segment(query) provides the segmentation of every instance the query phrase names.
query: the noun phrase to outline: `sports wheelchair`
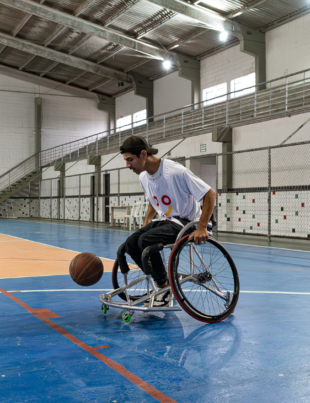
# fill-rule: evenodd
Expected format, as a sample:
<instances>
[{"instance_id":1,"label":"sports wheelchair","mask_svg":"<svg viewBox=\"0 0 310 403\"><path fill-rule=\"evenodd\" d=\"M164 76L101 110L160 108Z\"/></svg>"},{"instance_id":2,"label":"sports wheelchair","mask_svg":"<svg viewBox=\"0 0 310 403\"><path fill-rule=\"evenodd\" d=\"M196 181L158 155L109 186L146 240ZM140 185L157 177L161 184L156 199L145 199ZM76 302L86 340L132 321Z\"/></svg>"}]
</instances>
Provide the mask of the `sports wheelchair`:
<instances>
[{"instance_id":1,"label":"sports wheelchair","mask_svg":"<svg viewBox=\"0 0 310 403\"><path fill-rule=\"evenodd\" d=\"M212 237L212 224L208 223L209 240L199 245L194 243L193 239L189 239L189 235L183 235L197 225L199 221L193 221L181 229L174 244L169 245L157 244L146 248L142 254L143 272L126 254L126 258L130 271L122 274L118 259L116 259L112 270L112 282L114 290L104 294L100 295L103 313L107 313L109 307L124 309L122 319L128 323L135 311L147 312L152 311L181 311L182 309L195 319L207 323L215 323L223 320L233 313L239 298L239 276L233 260L225 248ZM169 285L163 288L158 288L149 271L149 267L144 261L153 253L161 253L162 259L169 276ZM154 299L168 291L170 291L166 306L154 306ZM113 299L118 296L121 301Z\"/></svg>"}]
</instances>

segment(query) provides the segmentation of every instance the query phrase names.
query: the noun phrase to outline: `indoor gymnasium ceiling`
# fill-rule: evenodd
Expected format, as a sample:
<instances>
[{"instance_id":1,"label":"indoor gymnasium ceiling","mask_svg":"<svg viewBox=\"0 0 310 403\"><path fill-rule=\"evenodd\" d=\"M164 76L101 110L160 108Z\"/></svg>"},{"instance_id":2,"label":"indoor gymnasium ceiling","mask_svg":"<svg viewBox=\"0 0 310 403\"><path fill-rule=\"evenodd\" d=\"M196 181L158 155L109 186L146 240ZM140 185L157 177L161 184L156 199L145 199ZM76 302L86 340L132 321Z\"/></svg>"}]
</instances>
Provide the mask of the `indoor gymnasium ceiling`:
<instances>
[{"instance_id":1,"label":"indoor gymnasium ceiling","mask_svg":"<svg viewBox=\"0 0 310 403\"><path fill-rule=\"evenodd\" d=\"M219 32L210 28L204 23L195 19L187 11L180 13L184 9L194 12L198 9L215 19L241 24L265 32L309 12L310 8L309 0L233 0L192 0L183 3L179 0L10 0L0 0L0 64L39 76L97 93L113 96L117 95L132 87L131 73L138 73L152 80L165 74L162 61L165 57L170 58L176 53L188 56L198 60L239 43L239 39L231 34L225 43L219 41Z\"/></svg>"}]
</instances>

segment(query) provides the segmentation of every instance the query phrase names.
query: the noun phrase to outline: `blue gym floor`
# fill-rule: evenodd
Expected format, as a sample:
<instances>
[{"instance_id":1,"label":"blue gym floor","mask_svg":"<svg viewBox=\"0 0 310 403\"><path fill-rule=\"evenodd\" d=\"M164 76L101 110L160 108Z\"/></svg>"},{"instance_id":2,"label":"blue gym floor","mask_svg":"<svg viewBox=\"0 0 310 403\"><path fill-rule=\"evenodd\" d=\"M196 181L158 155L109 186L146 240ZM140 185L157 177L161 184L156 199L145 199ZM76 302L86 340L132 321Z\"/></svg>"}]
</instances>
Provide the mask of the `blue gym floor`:
<instances>
[{"instance_id":1,"label":"blue gym floor","mask_svg":"<svg viewBox=\"0 0 310 403\"><path fill-rule=\"evenodd\" d=\"M33 309L46 308L60 316L49 320L89 346L110 346L97 351L136 376L131 380L51 327L4 294L0 294L1 307L0 322L1 329L0 350L0 402L84 402L125 403L168 402L287 402L310 402L309 334L310 330L310 252L224 243L236 263L240 277L241 293L237 307L233 315L223 322L211 325L196 321L184 312L160 314L135 313L130 323L126 325L121 318L121 310L111 308L106 315L102 314L98 289L107 290L112 288L111 273L105 273L99 283L86 289L78 286L71 279L69 275L0 279L0 287L6 291L29 291L10 294ZM113 260L119 245L128 237L128 232L96 228L13 220L0 220L0 233L80 252L87 251ZM157 398L139 385L138 377L158 392Z\"/></svg>"}]
</instances>

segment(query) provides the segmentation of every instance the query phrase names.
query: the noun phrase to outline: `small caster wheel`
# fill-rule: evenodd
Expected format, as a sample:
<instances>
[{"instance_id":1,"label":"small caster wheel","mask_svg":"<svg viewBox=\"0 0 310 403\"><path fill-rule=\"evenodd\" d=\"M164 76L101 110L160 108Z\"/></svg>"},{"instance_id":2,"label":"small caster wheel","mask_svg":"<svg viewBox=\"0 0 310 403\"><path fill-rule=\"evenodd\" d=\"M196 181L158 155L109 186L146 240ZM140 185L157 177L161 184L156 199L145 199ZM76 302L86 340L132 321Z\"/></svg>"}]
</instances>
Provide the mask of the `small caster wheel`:
<instances>
[{"instance_id":1,"label":"small caster wheel","mask_svg":"<svg viewBox=\"0 0 310 403\"><path fill-rule=\"evenodd\" d=\"M122 317L123 321L127 323L130 322L131 318L131 314L128 312L123 312Z\"/></svg>"},{"instance_id":2,"label":"small caster wheel","mask_svg":"<svg viewBox=\"0 0 310 403\"><path fill-rule=\"evenodd\" d=\"M106 314L108 310L109 309L107 305L103 305L102 308L104 314Z\"/></svg>"}]
</instances>

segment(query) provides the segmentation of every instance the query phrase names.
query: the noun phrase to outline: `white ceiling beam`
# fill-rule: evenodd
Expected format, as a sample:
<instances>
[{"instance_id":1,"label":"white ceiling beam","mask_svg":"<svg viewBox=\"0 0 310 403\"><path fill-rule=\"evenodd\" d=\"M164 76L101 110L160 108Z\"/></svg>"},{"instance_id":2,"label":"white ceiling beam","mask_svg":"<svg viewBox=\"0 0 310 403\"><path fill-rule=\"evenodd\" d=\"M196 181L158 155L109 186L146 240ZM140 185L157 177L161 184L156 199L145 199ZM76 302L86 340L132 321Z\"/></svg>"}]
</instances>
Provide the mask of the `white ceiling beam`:
<instances>
[{"instance_id":1,"label":"white ceiling beam","mask_svg":"<svg viewBox=\"0 0 310 403\"><path fill-rule=\"evenodd\" d=\"M182 15L203 23L210 29L218 31L223 31L225 30L231 33L236 35L239 30L237 24L229 20L218 13L212 11L205 8L189 4L184 2L180 0L147 0L150 2L178 13Z\"/></svg>"},{"instance_id":2,"label":"white ceiling beam","mask_svg":"<svg viewBox=\"0 0 310 403\"><path fill-rule=\"evenodd\" d=\"M126 82L131 83L132 81L131 77L125 73L114 69L99 65L95 63L75 57L75 56L65 54L36 44L1 33L0 34L0 44L11 47L15 49L23 51L32 54L33 57L38 56L63 64L82 70L86 72L90 72L101 76L113 79Z\"/></svg>"},{"instance_id":3,"label":"white ceiling beam","mask_svg":"<svg viewBox=\"0 0 310 403\"><path fill-rule=\"evenodd\" d=\"M32 16L32 14L29 14L27 13L20 23L17 25L11 35L15 37L26 24L30 19ZM0 54L4 51L6 47L4 45L0 50ZM43 4L45 0L40 0L39 3L42 4Z\"/></svg>"},{"instance_id":4,"label":"white ceiling beam","mask_svg":"<svg viewBox=\"0 0 310 403\"><path fill-rule=\"evenodd\" d=\"M72 54L88 41L91 37L91 35L87 35L79 41L78 42L78 43L70 48L68 52L69 55ZM43 72L39 75L42 77L47 73L52 70L52 69L58 65L57 61L50 66Z\"/></svg>"},{"instance_id":5,"label":"white ceiling beam","mask_svg":"<svg viewBox=\"0 0 310 403\"><path fill-rule=\"evenodd\" d=\"M125 3L125 0L123 0L123 4L118 8L105 20L103 25L106 27L107 27L113 23L116 19L130 8L134 6L137 3L141 1L142 0L127 0Z\"/></svg>"},{"instance_id":6,"label":"white ceiling beam","mask_svg":"<svg viewBox=\"0 0 310 403\"><path fill-rule=\"evenodd\" d=\"M107 79L109 80L104 80L88 88L88 91L92 92L94 90L112 81L113 80Z\"/></svg>"},{"instance_id":7,"label":"white ceiling beam","mask_svg":"<svg viewBox=\"0 0 310 403\"><path fill-rule=\"evenodd\" d=\"M42 5L30 0L0 0L0 3L32 14L52 22L92 35L97 36L107 41L116 43L144 54L151 58L159 60L163 60L165 56L165 51L162 49L153 45L137 40L109 28L103 27L99 25L68 14L53 8Z\"/></svg>"},{"instance_id":8,"label":"white ceiling beam","mask_svg":"<svg viewBox=\"0 0 310 403\"><path fill-rule=\"evenodd\" d=\"M145 21L140 24L132 29L133 34L134 34L136 39L140 39L144 36L155 30L170 20L178 14L174 12L173 11L165 9L163 9L153 15Z\"/></svg>"},{"instance_id":9,"label":"white ceiling beam","mask_svg":"<svg viewBox=\"0 0 310 403\"><path fill-rule=\"evenodd\" d=\"M64 91L72 95L72 93L80 94L84 97L88 97L92 98L96 95L94 93L90 93L87 89L84 89L73 86L67 85L67 83L61 83L58 81L49 78L43 77L45 78L40 78L30 73L24 71L20 71L15 68L4 65L3 66L0 61L0 69L1 73L8 74L12 73L17 74L24 78L25 80L29 79L33 83L40 85L46 85L51 91L56 88L61 91Z\"/></svg>"},{"instance_id":10,"label":"white ceiling beam","mask_svg":"<svg viewBox=\"0 0 310 403\"><path fill-rule=\"evenodd\" d=\"M226 18L234 18L246 12L247 11L252 9L265 2L267 0L256 0L246 6L240 8L232 12L227 15L226 14Z\"/></svg>"},{"instance_id":11,"label":"white ceiling beam","mask_svg":"<svg viewBox=\"0 0 310 403\"><path fill-rule=\"evenodd\" d=\"M83 3L82 3L80 7L78 7L78 9L72 14L75 16L77 16L83 13L94 1L95 0L87 0Z\"/></svg>"}]
</instances>

